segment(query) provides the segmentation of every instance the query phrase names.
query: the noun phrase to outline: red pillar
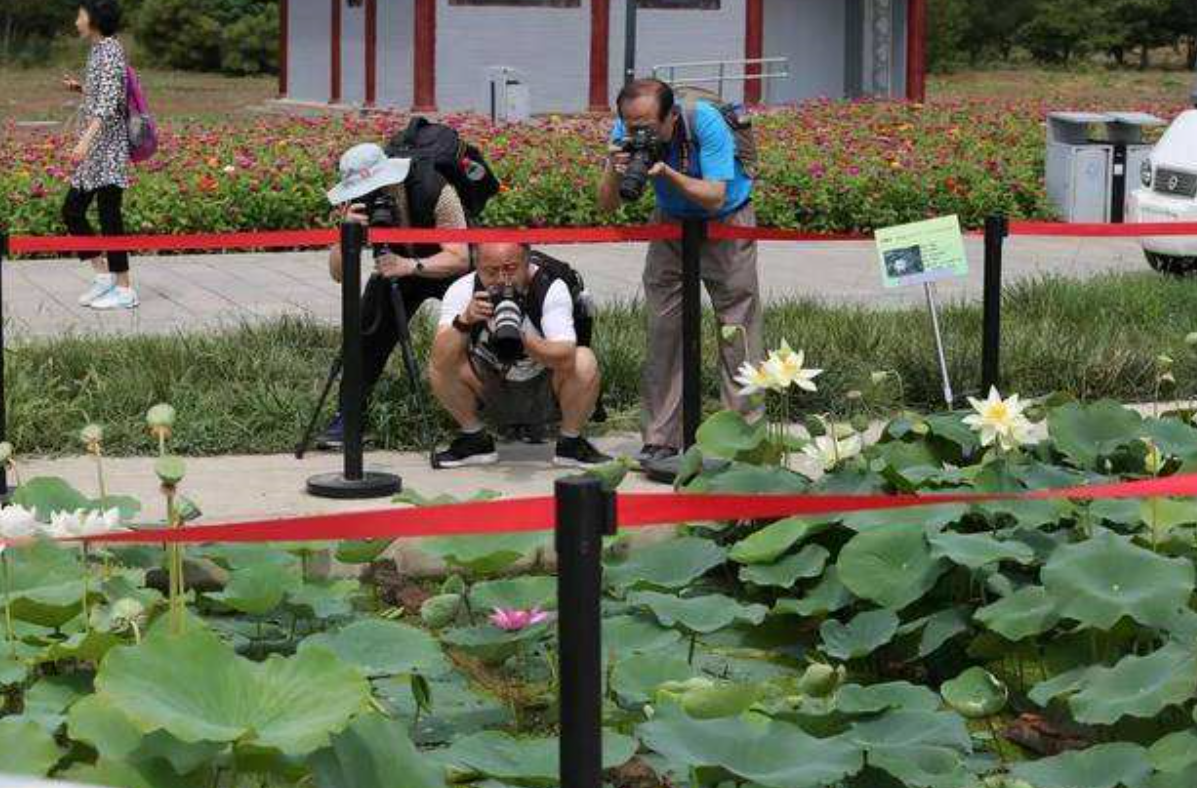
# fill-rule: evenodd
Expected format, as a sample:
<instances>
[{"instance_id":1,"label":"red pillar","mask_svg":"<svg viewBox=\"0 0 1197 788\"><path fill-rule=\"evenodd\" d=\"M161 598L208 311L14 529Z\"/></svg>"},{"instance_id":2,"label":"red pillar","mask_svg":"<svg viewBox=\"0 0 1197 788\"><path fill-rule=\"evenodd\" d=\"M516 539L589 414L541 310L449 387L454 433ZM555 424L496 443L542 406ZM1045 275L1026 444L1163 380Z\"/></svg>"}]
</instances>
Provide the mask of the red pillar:
<instances>
[{"instance_id":1,"label":"red pillar","mask_svg":"<svg viewBox=\"0 0 1197 788\"><path fill-rule=\"evenodd\" d=\"M341 99L341 3L345 0L330 0L331 15L330 22L330 78L329 103L339 103Z\"/></svg>"},{"instance_id":2,"label":"red pillar","mask_svg":"<svg viewBox=\"0 0 1197 788\"><path fill-rule=\"evenodd\" d=\"M415 0L414 9L413 43L414 51L414 93L413 112L436 112L436 8L437 0Z\"/></svg>"},{"instance_id":3,"label":"red pillar","mask_svg":"<svg viewBox=\"0 0 1197 788\"><path fill-rule=\"evenodd\" d=\"M375 104L376 97L377 61L377 0L365 0L364 26L365 44L365 105L370 106Z\"/></svg>"},{"instance_id":4,"label":"red pillar","mask_svg":"<svg viewBox=\"0 0 1197 788\"><path fill-rule=\"evenodd\" d=\"M279 58L278 91L280 98L286 98L289 89L288 78L289 52L289 0L280 0L279 11Z\"/></svg>"},{"instance_id":5,"label":"red pillar","mask_svg":"<svg viewBox=\"0 0 1197 788\"><path fill-rule=\"evenodd\" d=\"M760 60L763 56L764 0L746 0L745 58L749 60ZM744 98L745 104L757 104L761 102L763 93L761 79L750 79L744 82ZM760 75L762 70L760 65L749 65L746 69L746 75Z\"/></svg>"},{"instance_id":6,"label":"red pillar","mask_svg":"<svg viewBox=\"0 0 1197 788\"><path fill-rule=\"evenodd\" d=\"M907 72L906 77L907 99L919 103L926 101L926 78L927 0L908 0Z\"/></svg>"},{"instance_id":7,"label":"red pillar","mask_svg":"<svg viewBox=\"0 0 1197 788\"><path fill-rule=\"evenodd\" d=\"M589 98L589 109L593 112L605 112L610 109L609 92L610 10L610 0L591 0L590 73Z\"/></svg>"}]
</instances>

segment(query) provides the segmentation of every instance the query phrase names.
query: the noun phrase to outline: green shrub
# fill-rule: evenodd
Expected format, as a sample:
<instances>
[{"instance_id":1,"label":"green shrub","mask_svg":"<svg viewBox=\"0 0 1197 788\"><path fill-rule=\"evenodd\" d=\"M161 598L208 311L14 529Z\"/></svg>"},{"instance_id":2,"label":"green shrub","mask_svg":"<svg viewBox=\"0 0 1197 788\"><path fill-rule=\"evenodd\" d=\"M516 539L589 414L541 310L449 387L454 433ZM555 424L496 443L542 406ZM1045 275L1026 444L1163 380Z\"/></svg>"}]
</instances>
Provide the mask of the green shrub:
<instances>
[{"instance_id":1,"label":"green shrub","mask_svg":"<svg viewBox=\"0 0 1197 788\"><path fill-rule=\"evenodd\" d=\"M165 66L187 70L218 71L234 74L257 74L277 71L279 18L277 4L262 0L157 0L144 6L137 16L135 28L138 41L154 60Z\"/></svg>"}]
</instances>

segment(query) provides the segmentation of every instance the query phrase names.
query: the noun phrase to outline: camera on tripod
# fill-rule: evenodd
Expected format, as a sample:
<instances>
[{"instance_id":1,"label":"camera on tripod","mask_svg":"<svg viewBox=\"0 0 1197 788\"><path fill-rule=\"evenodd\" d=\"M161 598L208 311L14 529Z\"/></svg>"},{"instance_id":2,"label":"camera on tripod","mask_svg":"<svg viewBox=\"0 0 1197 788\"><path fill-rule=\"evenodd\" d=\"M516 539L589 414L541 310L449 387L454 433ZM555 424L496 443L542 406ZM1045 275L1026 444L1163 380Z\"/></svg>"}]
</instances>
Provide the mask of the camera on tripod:
<instances>
[{"instance_id":1,"label":"camera on tripod","mask_svg":"<svg viewBox=\"0 0 1197 788\"><path fill-rule=\"evenodd\" d=\"M369 227L384 228L399 227L398 206L393 191L389 188L385 187L371 192L361 199ZM373 251L376 258L384 254L394 252L389 244L374 244Z\"/></svg>"},{"instance_id":2,"label":"camera on tripod","mask_svg":"<svg viewBox=\"0 0 1197 788\"><path fill-rule=\"evenodd\" d=\"M655 130L650 127L632 127L629 134L622 143L621 148L623 152L629 154L630 158L619 185L619 192L622 199L628 202L636 202L643 196L648 179L648 171L664 157L665 147Z\"/></svg>"},{"instance_id":3,"label":"camera on tripod","mask_svg":"<svg viewBox=\"0 0 1197 788\"><path fill-rule=\"evenodd\" d=\"M491 322L489 345L496 358L502 363L511 364L519 360L524 354L524 345L522 337L522 328L524 316L520 295L511 284L493 285L487 292L494 310Z\"/></svg>"}]
</instances>

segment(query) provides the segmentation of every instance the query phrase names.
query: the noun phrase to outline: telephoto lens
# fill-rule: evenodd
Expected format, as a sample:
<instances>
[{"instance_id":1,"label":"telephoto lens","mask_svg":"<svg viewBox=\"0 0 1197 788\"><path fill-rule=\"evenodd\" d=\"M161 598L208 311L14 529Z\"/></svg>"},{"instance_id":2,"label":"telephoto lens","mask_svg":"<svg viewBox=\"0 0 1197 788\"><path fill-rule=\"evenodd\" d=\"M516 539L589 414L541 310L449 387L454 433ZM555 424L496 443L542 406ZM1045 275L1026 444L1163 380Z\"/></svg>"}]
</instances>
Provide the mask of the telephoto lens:
<instances>
[{"instance_id":1,"label":"telephoto lens","mask_svg":"<svg viewBox=\"0 0 1197 788\"><path fill-rule=\"evenodd\" d=\"M629 154L630 159L620 182L619 190L621 198L626 202L637 202L643 195L649 178L648 173L651 168L661 157L661 142L652 128L638 127L631 131L631 135L623 142L623 151Z\"/></svg>"},{"instance_id":2,"label":"telephoto lens","mask_svg":"<svg viewBox=\"0 0 1197 788\"><path fill-rule=\"evenodd\" d=\"M496 357L503 363L513 363L521 358L524 352L522 337L522 328L524 317L523 311L514 288L508 285L492 288L489 293L494 310L490 335L490 344Z\"/></svg>"}]
</instances>

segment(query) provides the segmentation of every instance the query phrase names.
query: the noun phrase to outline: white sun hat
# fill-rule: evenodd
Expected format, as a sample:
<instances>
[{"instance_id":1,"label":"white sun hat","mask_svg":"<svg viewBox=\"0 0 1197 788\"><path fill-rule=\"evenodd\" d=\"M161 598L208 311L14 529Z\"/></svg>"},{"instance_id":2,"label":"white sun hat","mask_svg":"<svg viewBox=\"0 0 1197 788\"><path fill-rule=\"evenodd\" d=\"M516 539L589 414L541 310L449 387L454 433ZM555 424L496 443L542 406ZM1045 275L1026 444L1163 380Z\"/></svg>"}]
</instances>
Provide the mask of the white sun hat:
<instances>
[{"instance_id":1,"label":"white sun hat","mask_svg":"<svg viewBox=\"0 0 1197 788\"><path fill-rule=\"evenodd\" d=\"M337 205L360 198L382 187L400 184L406 179L410 170L410 159L396 159L388 158L381 146L373 143L362 143L351 148L342 155L339 166L341 181L327 193L330 203Z\"/></svg>"}]
</instances>

